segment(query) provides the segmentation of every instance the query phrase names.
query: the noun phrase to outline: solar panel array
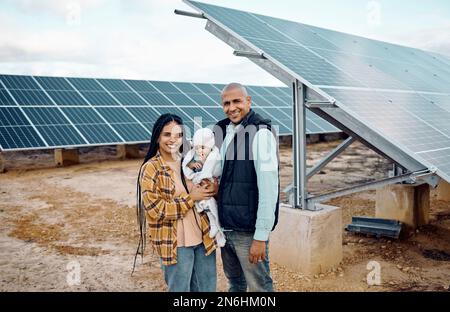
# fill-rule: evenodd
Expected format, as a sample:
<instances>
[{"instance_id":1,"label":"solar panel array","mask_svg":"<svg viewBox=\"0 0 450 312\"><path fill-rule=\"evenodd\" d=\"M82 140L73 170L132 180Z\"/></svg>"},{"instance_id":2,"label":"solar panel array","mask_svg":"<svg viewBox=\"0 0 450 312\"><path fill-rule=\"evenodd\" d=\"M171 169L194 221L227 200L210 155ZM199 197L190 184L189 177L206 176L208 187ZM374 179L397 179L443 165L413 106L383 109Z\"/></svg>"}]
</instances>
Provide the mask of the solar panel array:
<instances>
[{"instance_id":1,"label":"solar panel array","mask_svg":"<svg viewBox=\"0 0 450 312\"><path fill-rule=\"evenodd\" d=\"M170 112L180 116L193 134L194 126L208 126L225 117L220 104L220 92L225 85L214 84L133 80L76 78L0 75L0 150L9 150L114 144L123 143L140 143L149 141L153 124L161 114ZM290 134L292 120L291 93L288 88L276 87L248 86L249 92L253 97L253 109L266 117L271 119L274 125L278 125L280 135ZM308 133L339 132L337 128L312 113L308 113Z\"/></svg>"},{"instance_id":2,"label":"solar panel array","mask_svg":"<svg viewBox=\"0 0 450 312\"><path fill-rule=\"evenodd\" d=\"M374 131L429 168L436 167L440 176L450 182L450 59L442 55L338 32L272 17L190 1L186 1L220 27L255 50L260 52L286 70L295 73L298 79L336 99L340 108L369 127Z\"/></svg>"}]
</instances>

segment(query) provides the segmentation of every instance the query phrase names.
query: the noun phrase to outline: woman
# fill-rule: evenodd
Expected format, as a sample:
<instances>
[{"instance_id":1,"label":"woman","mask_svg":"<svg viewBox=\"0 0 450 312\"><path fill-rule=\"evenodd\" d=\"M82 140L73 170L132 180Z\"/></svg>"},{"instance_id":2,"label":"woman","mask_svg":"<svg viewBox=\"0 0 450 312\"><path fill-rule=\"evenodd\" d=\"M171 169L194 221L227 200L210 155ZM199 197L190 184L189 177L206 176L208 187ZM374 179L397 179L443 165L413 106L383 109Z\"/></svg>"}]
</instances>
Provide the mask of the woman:
<instances>
[{"instance_id":1,"label":"woman","mask_svg":"<svg viewBox=\"0 0 450 312\"><path fill-rule=\"evenodd\" d=\"M188 151L188 144L183 135L183 124L181 118L172 114L164 114L158 118L153 128L149 150L140 171L138 181L138 215L141 233L140 251L143 255L146 231L146 219L149 226L149 234L152 247L160 257L165 280L170 291L216 291L216 259L215 254L216 242L209 237L209 221L205 212L198 213L193 202L211 198L215 191L203 186L195 186L190 180L185 180L181 168L181 151Z\"/></svg>"}]
</instances>

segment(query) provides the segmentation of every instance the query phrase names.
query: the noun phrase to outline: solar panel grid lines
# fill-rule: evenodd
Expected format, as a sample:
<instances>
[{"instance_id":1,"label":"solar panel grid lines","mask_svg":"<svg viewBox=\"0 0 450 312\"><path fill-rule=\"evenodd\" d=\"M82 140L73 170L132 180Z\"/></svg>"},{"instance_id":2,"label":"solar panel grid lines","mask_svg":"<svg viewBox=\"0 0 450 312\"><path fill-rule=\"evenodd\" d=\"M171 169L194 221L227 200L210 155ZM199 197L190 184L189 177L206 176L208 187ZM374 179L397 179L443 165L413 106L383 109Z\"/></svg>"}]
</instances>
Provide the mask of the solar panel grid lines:
<instances>
[{"instance_id":1,"label":"solar panel grid lines","mask_svg":"<svg viewBox=\"0 0 450 312\"><path fill-rule=\"evenodd\" d=\"M180 85L178 86L177 87L176 83L171 82L171 85L175 87L180 92L184 92L185 95L193 102L198 106L199 110L200 113L201 111L201 115L196 117L205 117L208 119L205 121L214 121L214 117L208 111L203 109L202 106L203 105L198 104L201 102L195 101L192 97L196 94L195 91L196 90L194 87L194 92L191 94L185 91L180 89ZM199 93L197 94L204 95L203 93ZM207 99L209 102L209 97ZM193 121L196 122L196 120ZM201 124L198 125L201 126Z\"/></svg>"},{"instance_id":2,"label":"solar panel grid lines","mask_svg":"<svg viewBox=\"0 0 450 312\"><path fill-rule=\"evenodd\" d=\"M50 98L52 102L55 106L55 110L62 114L63 118L59 119L63 121L68 121L68 124L64 125L53 125L53 127L44 128L45 126L41 129L38 128L39 132L45 137L47 142L51 142L50 146L71 145L85 144L89 144L89 142L84 136L73 124L70 120L51 97L49 95L35 77L31 77L34 81L45 94ZM55 114L52 107L47 110L47 115ZM57 131L63 133L63 135L55 135L54 132Z\"/></svg>"},{"instance_id":3,"label":"solar panel grid lines","mask_svg":"<svg viewBox=\"0 0 450 312\"><path fill-rule=\"evenodd\" d=\"M361 63L358 58L353 58L346 53L345 57L338 58L339 51L332 51L332 53L326 53L325 50L319 50L312 48L306 46L291 37L291 39L309 51L320 57L330 65L338 69L359 83L369 88L374 85L378 87L406 88L408 87L386 75L372 66L365 66L365 64ZM284 33L272 26L275 29L284 35ZM251 15L259 19L255 14Z\"/></svg>"},{"instance_id":4,"label":"solar panel grid lines","mask_svg":"<svg viewBox=\"0 0 450 312\"><path fill-rule=\"evenodd\" d=\"M172 109L177 109L174 111L178 111L178 115L181 116L179 117L184 116L184 119L189 121L184 121L186 125L190 128L193 128L194 122L193 118L183 110L178 109L178 108L174 101L166 95L163 91L158 88L157 89L157 84L161 86L160 82L156 82L154 80L153 83L150 81L146 81L150 84L162 94L172 105ZM167 85L162 87L163 90L167 90L170 92L175 92L177 91L175 87ZM170 110L166 110L165 107L161 106L162 107L158 107L158 111L165 111L162 113L171 113L171 111Z\"/></svg>"},{"instance_id":5,"label":"solar panel grid lines","mask_svg":"<svg viewBox=\"0 0 450 312\"><path fill-rule=\"evenodd\" d=\"M224 19L226 19L226 15L228 12L226 11L233 11L235 12L236 10L227 9L218 7L214 7L210 5L206 5L201 3L191 2L198 6L201 10L202 6L204 6L208 8L208 14L212 12L213 13L217 13L219 10L222 16L219 16L219 14L214 15L214 20L215 22L219 21L219 24L221 21L223 26L224 22ZM233 20L233 24L228 23L225 27L229 27L232 31L242 31L242 33L240 34L243 38L251 43L251 39L256 38L260 39L263 38L263 40L267 40L273 37L272 35L268 35L260 37L256 36L250 37L246 37L246 30L238 29L237 28L239 27L234 27L235 25L234 24L237 24L239 26L240 21L236 23L236 20ZM356 42L355 46L358 47L367 43L372 43L370 47L374 47L378 44L377 42L375 46L373 43L375 41L363 38L357 38ZM252 24L252 27L259 27L264 24L264 27L271 27L275 30L280 31L274 27L269 23L259 20L258 19L258 23L256 26ZM255 19L268 18L274 19L276 18L266 17L261 15L245 12L249 15L247 17L253 16ZM268 49L263 49L265 48L260 45L262 44L253 44L256 50L263 51L267 54L268 53ZM279 41L280 45L287 44L291 44L299 41L288 37L293 40L291 40L287 42L283 39L284 40L279 39ZM353 83L347 84L349 83L345 83L341 84L343 85L352 86L350 85L356 86L358 85L354 80ZM313 27L309 25L305 25L297 23L298 25L302 25L307 28L311 28ZM290 50L288 54L293 54L294 51L292 49L288 49ZM398 46L397 50L401 48L401 49L405 49L404 47ZM285 21L281 20L284 22L289 23L293 23L295 22ZM305 45L302 46L306 48L307 49L309 49L309 47ZM303 58L307 57L305 53L303 53ZM331 66L335 66L337 65L332 63L334 62L331 62ZM347 34L342 34L340 35L349 37L348 36ZM344 74L346 73L342 71L338 74ZM381 51L385 51L385 49L390 50L386 47ZM357 40L361 40L363 42L358 43ZM327 60L319 55L323 60L327 61ZM314 65L314 62L308 62L306 63L312 63L310 64ZM396 47L395 45L391 44L389 46ZM337 52L342 49L336 49L335 51ZM315 28L320 30L327 31L322 29L317 28ZM330 40L330 38L327 38L323 40ZM299 43L298 46L301 47L301 43ZM308 81L313 81L313 79L309 79ZM313 29L310 33L314 33ZM282 31L279 35L283 35ZM311 52L315 52L312 50L308 51ZM405 56L405 53L403 53L402 56ZM329 68L324 69L329 71ZM336 76L337 73L334 73L334 76ZM333 77L333 80L335 80L336 77ZM417 50L422 53L423 51ZM333 34L338 32L332 32ZM357 37L355 36L351 36L355 38ZM367 50L363 50L364 53ZM322 77L318 77L322 79L324 78ZM293 59L298 59L297 57ZM273 45L273 42L270 44ZM313 66L313 67L317 67L318 66ZM392 49L393 51L396 49ZM307 66L307 64L303 65ZM238 14L242 14L242 11L241 13ZM380 48L377 49L380 50ZM308 56L311 57L311 55Z\"/></svg>"},{"instance_id":6,"label":"solar panel grid lines","mask_svg":"<svg viewBox=\"0 0 450 312\"><path fill-rule=\"evenodd\" d=\"M122 82L128 86L134 93L137 96L141 99L143 103L145 103L144 107L145 106L149 106L150 104L140 93L133 88L130 84L125 81L127 80L122 80Z\"/></svg>"},{"instance_id":7,"label":"solar panel grid lines","mask_svg":"<svg viewBox=\"0 0 450 312\"><path fill-rule=\"evenodd\" d=\"M447 160L440 154L438 158L432 158L427 156L428 152L432 154L436 151L446 150L448 158L450 154L450 141L447 135L446 136L429 124L422 122L422 119L410 112L405 111L400 105L396 107L395 102L386 97L381 97L379 94L373 93L369 90L354 91L350 90L328 89L327 92L335 97L340 106L345 107L347 112L371 127L371 130L387 138L397 146L411 155L413 155L429 168L434 167L438 167L438 174L445 179L450 179L449 171L443 171ZM433 163L428 160L439 160L439 163ZM353 101L351 100L358 97L359 101ZM356 96L355 92L359 92Z\"/></svg>"},{"instance_id":8,"label":"solar panel grid lines","mask_svg":"<svg viewBox=\"0 0 450 312\"><path fill-rule=\"evenodd\" d=\"M83 125L79 125L80 131L83 132L86 137L89 137L90 142L93 144L108 143L125 142L125 140L106 120L94 107L84 96L72 83L72 81L80 81L78 80L70 80L69 78L65 78L69 85L76 90L76 91L88 104L96 116L102 120L102 123L96 124L92 124L87 126Z\"/></svg>"},{"instance_id":9,"label":"solar panel grid lines","mask_svg":"<svg viewBox=\"0 0 450 312\"><path fill-rule=\"evenodd\" d=\"M339 132L339 130L321 118L311 112L307 108L306 112L307 112L306 118L307 122L306 128L307 132L313 133L320 132ZM292 101L290 97L284 96L287 100L285 105L276 106L278 110L282 112L287 118L276 117L275 115L275 120L283 121L288 122L288 124L292 122L291 115L292 117L292 106L288 103ZM287 88L261 87L258 87L265 90L269 94L273 96L272 100L279 98L281 94L287 94L281 89L289 89ZM270 109L269 113L274 110ZM278 90L278 94L274 93Z\"/></svg>"},{"instance_id":10,"label":"solar panel grid lines","mask_svg":"<svg viewBox=\"0 0 450 312\"><path fill-rule=\"evenodd\" d=\"M133 115L127 110L126 106L122 105L120 101L116 99L112 91L108 90L100 81L96 80L99 84L110 96L116 100L116 101L123 110L122 112L117 109L112 110L102 109L99 113L105 117L108 122L121 136L127 142L134 142L147 140L151 134L149 130ZM129 90L128 86L120 80L109 80L103 79L103 83L109 84L109 86L118 90ZM109 114L106 116L100 112L102 111ZM128 123L123 121L128 118ZM108 120L107 116L108 118L115 118L112 120ZM128 126L122 126L123 122ZM146 132L142 133L142 129ZM102 108L98 108L99 111ZM139 127L143 128L139 130Z\"/></svg>"},{"instance_id":11,"label":"solar panel grid lines","mask_svg":"<svg viewBox=\"0 0 450 312\"><path fill-rule=\"evenodd\" d=\"M419 163L431 167L436 167L440 176L450 182L450 167L445 157L450 158L449 108L450 80L450 62L448 57L429 52L333 31L312 26L242 11L186 0L186 3L202 13L208 19L207 30L216 35L224 41L230 44L229 38L237 41L259 53L263 53L267 60L280 70L295 78L326 99L336 99L337 111L321 109L332 120L337 120L357 134L361 135L382 152L384 146L394 158L404 161L411 167L417 168ZM264 101L255 96L255 103L259 104ZM263 104L263 108L267 109L267 104Z\"/></svg>"},{"instance_id":12,"label":"solar panel grid lines","mask_svg":"<svg viewBox=\"0 0 450 312\"><path fill-rule=\"evenodd\" d=\"M26 101L18 102L12 94L9 101L0 98L0 149L8 150L74 147L82 146L143 143L149 141L152 127L159 115L166 112L178 114L183 118L190 133L198 127L212 124L225 117L220 102L220 93L225 85L202 83L109 79L5 75L0 75L0 90L9 95L10 91L3 81L16 90L39 93L33 104ZM280 135L291 134L290 102L289 93L285 88L252 86L252 93L266 104L257 110L266 117L270 117L274 124L280 124ZM326 128L314 126L315 121L311 120L310 131L321 131ZM11 114L23 122L11 126L7 119L15 120ZM155 94L162 100L155 103L150 102L149 99L156 100ZM132 100L130 93L139 98L139 103ZM190 101L179 105L174 99ZM331 132L335 132L331 125L322 120L322 122L328 124ZM264 96L271 102L261 100ZM168 98L164 92L171 93ZM131 100L125 104L124 99ZM38 100L42 97L46 98L42 101ZM33 89L25 90L26 86ZM119 94L125 96L120 99Z\"/></svg>"},{"instance_id":13,"label":"solar panel grid lines","mask_svg":"<svg viewBox=\"0 0 450 312\"><path fill-rule=\"evenodd\" d=\"M4 146L8 149L38 147L48 147L49 145L38 131L36 127L18 104L16 100L10 93L3 81L0 78L0 84L6 91L14 102L15 107L11 107L8 111L7 107L0 107L2 112L0 121L0 150ZM5 116L6 113L10 113L15 110L18 115L26 120L26 124L19 127L9 127L8 123L15 118L9 118Z\"/></svg>"}]
</instances>

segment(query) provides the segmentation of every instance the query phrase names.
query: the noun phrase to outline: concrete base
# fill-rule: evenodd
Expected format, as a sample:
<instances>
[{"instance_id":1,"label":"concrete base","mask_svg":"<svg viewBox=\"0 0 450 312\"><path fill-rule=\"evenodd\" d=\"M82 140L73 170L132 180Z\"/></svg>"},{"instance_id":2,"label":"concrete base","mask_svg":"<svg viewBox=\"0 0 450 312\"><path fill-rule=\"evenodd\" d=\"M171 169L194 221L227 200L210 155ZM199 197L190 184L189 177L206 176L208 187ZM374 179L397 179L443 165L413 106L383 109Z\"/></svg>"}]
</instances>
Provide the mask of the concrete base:
<instances>
[{"instance_id":1,"label":"concrete base","mask_svg":"<svg viewBox=\"0 0 450 312\"><path fill-rule=\"evenodd\" d=\"M412 230L418 227L429 223L430 195L430 186L427 184L417 186L413 185L396 184L394 185L386 186L376 191L376 218L392 219L400 221L405 224L407 229Z\"/></svg>"},{"instance_id":2,"label":"concrete base","mask_svg":"<svg viewBox=\"0 0 450 312\"><path fill-rule=\"evenodd\" d=\"M136 158L140 158L139 147L139 145L135 144L137 145L117 145L117 149L116 147L117 152L117 156L121 159Z\"/></svg>"},{"instance_id":3,"label":"concrete base","mask_svg":"<svg viewBox=\"0 0 450 312\"><path fill-rule=\"evenodd\" d=\"M55 149L55 162L57 166L66 166L76 164L80 163L79 162L79 157L78 150L76 149Z\"/></svg>"},{"instance_id":4,"label":"concrete base","mask_svg":"<svg viewBox=\"0 0 450 312\"><path fill-rule=\"evenodd\" d=\"M282 204L280 208L278 225L270 237L270 248L269 254L271 261L282 265L291 270L296 271L309 276L316 274L323 273L330 269L337 267L342 260L343 255L342 246L342 213L341 208L324 205L317 205L324 209L317 211L310 211L294 209L290 206Z\"/></svg>"},{"instance_id":5,"label":"concrete base","mask_svg":"<svg viewBox=\"0 0 450 312\"><path fill-rule=\"evenodd\" d=\"M441 179L441 180L435 191L435 195L437 200L439 200L450 201L450 183L447 182Z\"/></svg>"},{"instance_id":6,"label":"concrete base","mask_svg":"<svg viewBox=\"0 0 450 312\"><path fill-rule=\"evenodd\" d=\"M5 171L5 160L2 154L0 152L0 173L4 173Z\"/></svg>"}]
</instances>

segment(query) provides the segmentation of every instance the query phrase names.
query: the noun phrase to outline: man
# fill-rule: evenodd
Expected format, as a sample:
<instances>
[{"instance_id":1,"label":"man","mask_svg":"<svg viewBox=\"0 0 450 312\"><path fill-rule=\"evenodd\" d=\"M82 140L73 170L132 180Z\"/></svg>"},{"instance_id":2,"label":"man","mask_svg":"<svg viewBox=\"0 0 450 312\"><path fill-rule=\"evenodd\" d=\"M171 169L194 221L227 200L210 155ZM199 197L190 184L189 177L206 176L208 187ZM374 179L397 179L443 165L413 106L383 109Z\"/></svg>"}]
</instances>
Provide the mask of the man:
<instances>
[{"instance_id":1,"label":"man","mask_svg":"<svg viewBox=\"0 0 450 312\"><path fill-rule=\"evenodd\" d=\"M221 250L224 271L229 283L229 291L246 291L248 285L249 291L273 291L273 282L270 274L268 248L269 236L277 221L279 198L279 173L276 136L272 132L270 120L264 119L251 109L251 97L247 93L245 87L237 83L230 83L222 90L221 99L224 112L228 118L221 121L216 124L215 132L223 134L216 143L224 142L219 146L222 158L222 174L218 190L218 201L219 219L226 237L226 244Z\"/></svg>"}]
</instances>

